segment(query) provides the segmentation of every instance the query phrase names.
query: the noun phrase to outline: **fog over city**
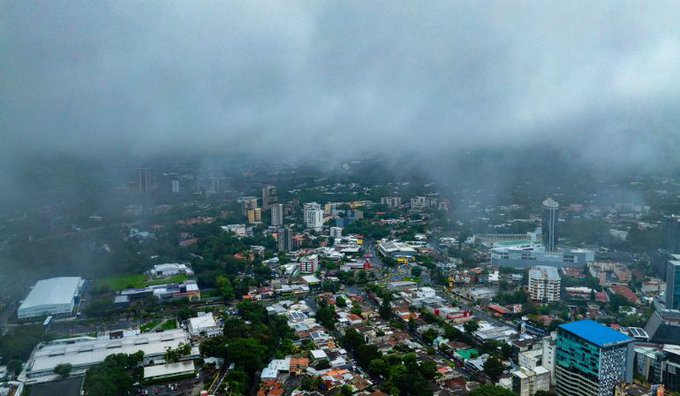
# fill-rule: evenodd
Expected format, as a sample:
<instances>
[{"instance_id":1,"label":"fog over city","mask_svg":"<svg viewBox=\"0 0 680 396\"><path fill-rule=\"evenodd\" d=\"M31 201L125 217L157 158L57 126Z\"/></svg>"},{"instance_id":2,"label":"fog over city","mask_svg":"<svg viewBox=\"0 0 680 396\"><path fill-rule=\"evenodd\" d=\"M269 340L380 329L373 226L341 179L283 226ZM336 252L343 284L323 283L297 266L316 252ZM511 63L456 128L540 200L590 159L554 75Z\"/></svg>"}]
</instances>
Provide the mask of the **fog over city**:
<instances>
[{"instance_id":1,"label":"fog over city","mask_svg":"<svg viewBox=\"0 0 680 396\"><path fill-rule=\"evenodd\" d=\"M536 144L572 151L577 159L647 167L677 165L675 150L680 139L677 108L680 101L680 11L674 2L584 1L555 3L490 1L483 5L465 2L315 2L127 2L109 1L0 2L0 121L3 168L29 153L64 152L97 158L124 154L138 156L181 150L287 156L347 156L362 152L408 152L426 157L482 147L519 147Z\"/></svg>"},{"instance_id":2,"label":"fog over city","mask_svg":"<svg viewBox=\"0 0 680 396\"><path fill-rule=\"evenodd\" d=\"M0 395L117 396L121 395L520 396L680 396L680 68L680 2L659 0L489 1L53 0L0 0Z\"/></svg>"}]
</instances>

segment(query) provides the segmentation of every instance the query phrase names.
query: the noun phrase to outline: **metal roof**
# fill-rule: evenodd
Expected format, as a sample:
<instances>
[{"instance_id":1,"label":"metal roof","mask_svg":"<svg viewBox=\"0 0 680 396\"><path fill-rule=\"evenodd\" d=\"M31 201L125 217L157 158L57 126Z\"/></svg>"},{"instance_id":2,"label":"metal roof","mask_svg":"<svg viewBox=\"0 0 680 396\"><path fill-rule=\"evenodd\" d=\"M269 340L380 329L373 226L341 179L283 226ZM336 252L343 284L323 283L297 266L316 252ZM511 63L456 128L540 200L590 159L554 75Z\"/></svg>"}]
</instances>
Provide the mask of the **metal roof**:
<instances>
[{"instance_id":1,"label":"metal roof","mask_svg":"<svg viewBox=\"0 0 680 396\"><path fill-rule=\"evenodd\" d=\"M583 339L599 347L604 347L612 345L626 343L632 341L632 338L610 328L591 320L583 320L566 324L560 325L559 328L574 334Z\"/></svg>"},{"instance_id":2,"label":"metal roof","mask_svg":"<svg viewBox=\"0 0 680 396\"><path fill-rule=\"evenodd\" d=\"M20 310L45 305L71 304L75 295L76 295L82 281L81 277L55 277L38 281L23 302L19 308Z\"/></svg>"}]
</instances>

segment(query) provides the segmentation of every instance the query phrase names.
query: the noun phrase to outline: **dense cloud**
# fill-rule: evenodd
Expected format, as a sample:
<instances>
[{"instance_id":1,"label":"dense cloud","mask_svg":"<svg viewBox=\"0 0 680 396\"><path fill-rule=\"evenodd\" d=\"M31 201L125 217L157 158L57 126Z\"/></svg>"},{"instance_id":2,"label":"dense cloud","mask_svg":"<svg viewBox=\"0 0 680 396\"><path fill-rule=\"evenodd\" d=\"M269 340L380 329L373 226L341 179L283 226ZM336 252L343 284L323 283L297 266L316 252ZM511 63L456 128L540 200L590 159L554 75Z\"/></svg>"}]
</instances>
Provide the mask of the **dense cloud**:
<instances>
[{"instance_id":1,"label":"dense cloud","mask_svg":"<svg viewBox=\"0 0 680 396\"><path fill-rule=\"evenodd\" d=\"M578 159L626 164L668 164L680 139L678 108L680 101L680 10L675 2L643 1L553 2L291 2L251 1L236 2L96 1L41 2L0 1L0 129L3 158L35 150L65 151L98 155L121 151L138 154L184 149L236 152L300 154L313 150L320 156L367 151L413 150L417 153L506 145L545 144L570 148Z\"/></svg>"}]
</instances>

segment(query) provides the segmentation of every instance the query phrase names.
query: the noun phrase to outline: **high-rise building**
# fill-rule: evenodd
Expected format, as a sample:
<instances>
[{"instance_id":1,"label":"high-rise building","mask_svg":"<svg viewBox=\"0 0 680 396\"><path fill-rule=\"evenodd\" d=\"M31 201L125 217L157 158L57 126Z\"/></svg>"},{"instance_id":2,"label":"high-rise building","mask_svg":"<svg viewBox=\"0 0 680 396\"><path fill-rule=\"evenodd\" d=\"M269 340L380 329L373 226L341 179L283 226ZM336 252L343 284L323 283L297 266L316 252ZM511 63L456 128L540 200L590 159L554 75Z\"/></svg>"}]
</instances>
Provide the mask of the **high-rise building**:
<instances>
[{"instance_id":1,"label":"high-rise building","mask_svg":"<svg viewBox=\"0 0 680 396\"><path fill-rule=\"evenodd\" d=\"M556 302L560 300L560 277L556 267L546 266L534 266L529 271L529 280L528 282L529 292L531 300L545 303Z\"/></svg>"},{"instance_id":2,"label":"high-rise building","mask_svg":"<svg viewBox=\"0 0 680 396\"><path fill-rule=\"evenodd\" d=\"M147 192L150 190L151 182L151 172L150 168L138 168L138 192Z\"/></svg>"},{"instance_id":3,"label":"high-rise building","mask_svg":"<svg viewBox=\"0 0 680 396\"><path fill-rule=\"evenodd\" d=\"M253 197L246 197L241 199L242 207L242 212L244 216L247 216L249 210L258 208L257 198Z\"/></svg>"},{"instance_id":4,"label":"high-rise building","mask_svg":"<svg viewBox=\"0 0 680 396\"><path fill-rule=\"evenodd\" d=\"M292 233L290 229L284 227L277 230L277 247L279 252L288 252L293 250L293 244Z\"/></svg>"},{"instance_id":5,"label":"high-rise building","mask_svg":"<svg viewBox=\"0 0 680 396\"><path fill-rule=\"evenodd\" d=\"M260 223L261 221L261 208L257 208L253 209L249 209L247 213L248 221L250 223Z\"/></svg>"},{"instance_id":6,"label":"high-rise building","mask_svg":"<svg viewBox=\"0 0 680 396\"><path fill-rule=\"evenodd\" d=\"M180 191L180 181L176 179L173 179L171 182L171 189L172 193L179 193Z\"/></svg>"},{"instance_id":7,"label":"high-rise building","mask_svg":"<svg viewBox=\"0 0 680 396\"><path fill-rule=\"evenodd\" d=\"M557 226L558 220L559 204L551 198L548 198L543 201L542 222L542 236L545 247L548 252L553 252L556 250L557 240Z\"/></svg>"},{"instance_id":8,"label":"high-rise building","mask_svg":"<svg viewBox=\"0 0 680 396\"><path fill-rule=\"evenodd\" d=\"M315 202L305 203L303 207L304 218L304 222L307 228L316 231L320 231L323 229L324 213L319 204Z\"/></svg>"},{"instance_id":9,"label":"high-rise building","mask_svg":"<svg viewBox=\"0 0 680 396\"><path fill-rule=\"evenodd\" d=\"M600 324L591 320L584 320L558 326L558 332L555 367L557 391L558 396L611 396L616 384L626 379L627 355L627 344L633 340L622 333Z\"/></svg>"},{"instance_id":10,"label":"high-rise building","mask_svg":"<svg viewBox=\"0 0 680 396\"><path fill-rule=\"evenodd\" d=\"M663 225L662 232L663 230L662 248L672 254L680 253L680 216L672 214L674 215L670 215L664 216Z\"/></svg>"},{"instance_id":11,"label":"high-rise building","mask_svg":"<svg viewBox=\"0 0 680 396\"><path fill-rule=\"evenodd\" d=\"M669 310L680 310L680 260L669 260L667 263L666 286L665 299L665 308Z\"/></svg>"},{"instance_id":12,"label":"high-rise building","mask_svg":"<svg viewBox=\"0 0 680 396\"><path fill-rule=\"evenodd\" d=\"M277 191L277 187L273 185L265 185L262 189L262 206L263 210L267 210L274 204L278 203Z\"/></svg>"},{"instance_id":13,"label":"high-rise building","mask_svg":"<svg viewBox=\"0 0 680 396\"><path fill-rule=\"evenodd\" d=\"M381 200L381 204L388 206L392 208L397 208L401 206L402 202L402 201L401 197L393 196L389 197L382 197Z\"/></svg>"},{"instance_id":14,"label":"high-rise building","mask_svg":"<svg viewBox=\"0 0 680 396\"><path fill-rule=\"evenodd\" d=\"M271 226L282 226L284 223L284 208L282 204L273 204L271 207Z\"/></svg>"}]
</instances>

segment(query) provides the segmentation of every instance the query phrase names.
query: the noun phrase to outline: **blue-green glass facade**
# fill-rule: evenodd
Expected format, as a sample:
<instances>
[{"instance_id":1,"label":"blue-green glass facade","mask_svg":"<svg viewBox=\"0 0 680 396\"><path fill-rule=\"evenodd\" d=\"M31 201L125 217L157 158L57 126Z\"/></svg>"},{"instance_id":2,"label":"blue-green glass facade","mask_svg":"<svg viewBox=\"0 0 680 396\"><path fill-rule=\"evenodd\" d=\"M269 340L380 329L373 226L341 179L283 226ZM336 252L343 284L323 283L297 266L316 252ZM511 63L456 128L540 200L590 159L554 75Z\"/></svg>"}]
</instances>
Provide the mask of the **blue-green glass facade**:
<instances>
[{"instance_id":1,"label":"blue-green glass facade","mask_svg":"<svg viewBox=\"0 0 680 396\"><path fill-rule=\"evenodd\" d=\"M561 331L557 340L556 359L556 363L565 368L570 368L575 369L584 374L591 376L595 380L599 374L600 348L566 331Z\"/></svg>"},{"instance_id":2,"label":"blue-green glass facade","mask_svg":"<svg viewBox=\"0 0 680 396\"><path fill-rule=\"evenodd\" d=\"M612 396L614 387L617 383L625 379L627 351L627 346L632 339L607 327L590 320L585 320L560 326L558 332L555 361L556 385L556 391L559 396Z\"/></svg>"}]
</instances>

